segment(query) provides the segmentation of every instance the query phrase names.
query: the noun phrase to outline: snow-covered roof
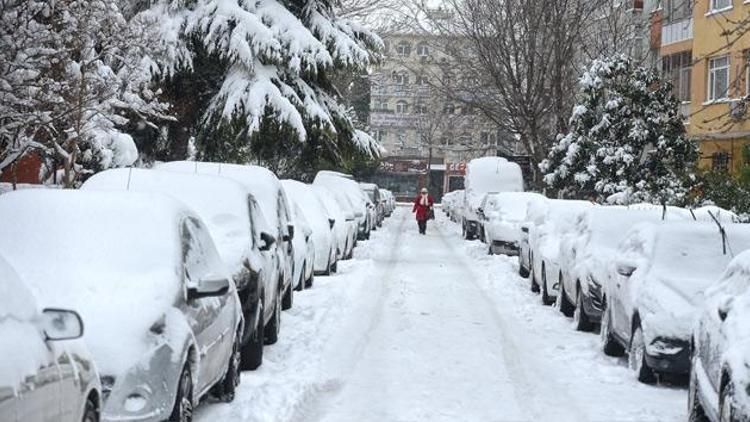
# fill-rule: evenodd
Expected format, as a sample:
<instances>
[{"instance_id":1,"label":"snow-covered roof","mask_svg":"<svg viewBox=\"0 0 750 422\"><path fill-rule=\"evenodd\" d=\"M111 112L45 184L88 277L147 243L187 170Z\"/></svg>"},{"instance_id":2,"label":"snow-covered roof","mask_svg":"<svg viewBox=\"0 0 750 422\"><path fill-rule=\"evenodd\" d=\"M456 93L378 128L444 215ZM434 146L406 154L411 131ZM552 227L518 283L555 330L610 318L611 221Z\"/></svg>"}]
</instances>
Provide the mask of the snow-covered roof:
<instances>
[{"instance_id":1,"label":"snow-covered roof","mask_svg":"<svg viewBox=\"0 0 750 422\"><path fill-rule=\"evenodd\" d=\"M209 230L219 253L231 274L238 274L243 268L243 260L251 256L250 250L252 246L251 227L247 195L242 185L230 179L211 175L189 174L157 170L133 169L115 169L101 172L88 179L82 186L82 190L106 190L161 193L172 197L188 206L200 216Z\"/></svg>"}]
</instances>

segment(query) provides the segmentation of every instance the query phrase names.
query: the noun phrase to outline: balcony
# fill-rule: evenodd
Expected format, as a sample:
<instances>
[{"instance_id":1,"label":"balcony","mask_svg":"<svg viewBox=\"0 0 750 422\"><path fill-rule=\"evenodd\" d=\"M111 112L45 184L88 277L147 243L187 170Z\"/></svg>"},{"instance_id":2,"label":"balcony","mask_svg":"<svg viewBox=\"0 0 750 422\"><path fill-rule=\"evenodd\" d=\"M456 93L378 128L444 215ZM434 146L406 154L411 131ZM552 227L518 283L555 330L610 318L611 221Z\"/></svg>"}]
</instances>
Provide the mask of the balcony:
<instances>
[{"instance_id":1,"label":"balcony","mask_svg":"<svg viewBox=\"0 0 750 422\"><path fill-rule=\"evenodd\" d=\"M690 18L667 24L662 27L661 40L661 45L664 46L692 39L693 37L693 19L691 18Z\"/></svg>"}]
</instances>

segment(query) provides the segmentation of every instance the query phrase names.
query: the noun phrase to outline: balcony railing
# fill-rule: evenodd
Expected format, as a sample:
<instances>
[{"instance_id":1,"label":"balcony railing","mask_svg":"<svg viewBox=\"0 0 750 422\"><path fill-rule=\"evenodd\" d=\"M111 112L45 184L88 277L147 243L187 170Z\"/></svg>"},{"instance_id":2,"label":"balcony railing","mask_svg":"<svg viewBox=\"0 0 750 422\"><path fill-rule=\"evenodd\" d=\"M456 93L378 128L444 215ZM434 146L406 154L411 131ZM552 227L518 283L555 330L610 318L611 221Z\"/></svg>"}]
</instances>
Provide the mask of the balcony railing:
<instances>
[{"instance_id":1,"label":"balcony railing","mask_svg":"<svg viewBox=\"0 0 750 422\"><path fill-rule=\"evenodd\" d=\"M662 28L661 44L663 46L691 39L693 38L693 18L689 18L683 20L665 25Z\"/></svg>"}]
</instances>

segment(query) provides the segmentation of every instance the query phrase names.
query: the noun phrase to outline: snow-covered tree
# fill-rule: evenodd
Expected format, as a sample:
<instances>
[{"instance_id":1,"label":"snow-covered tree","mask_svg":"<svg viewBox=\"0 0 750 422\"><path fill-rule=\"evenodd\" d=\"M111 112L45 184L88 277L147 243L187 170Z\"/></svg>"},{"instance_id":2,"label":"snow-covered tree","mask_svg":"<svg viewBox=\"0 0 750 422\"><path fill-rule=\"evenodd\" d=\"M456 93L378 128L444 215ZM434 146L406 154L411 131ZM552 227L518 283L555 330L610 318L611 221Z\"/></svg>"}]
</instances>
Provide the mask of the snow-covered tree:
<instances>
[{"instance_id":1,"label":"snow-covered tree","mask_svg":"<svg viewBox=\"0 0 750 422\"><path fill-rule=\"evenodd\" d=\"M0 114L0 170L31 149L36 149L47 162L50 176L60 172L64 186L74 186L82 176L106 168L132 165L138 157L133 138L120 129L129 122L134 121L146 123L153 118L166 118L166 106L157 99L158 92L151 92L152 56L159 46L152 41L153 23L142 18L126 20L116 0L65 0L57 1L13 0L4 2L0 11Z\"/></svg>"},{"instance_id":2,"label":"snow-covered tree","mask_svg":"<svg viewBox=\"0 0 750 422\"><path fill-rule=\"evenodd\" d=\"M660 203L679 203L685 200L692 178L691 170L697 158L697 148L685 135L683 119L678 110L679 103L672 94L670 84L664 81L652 70L636 66L627 58L622 56L608 59L595 60L581 78L579 99L570 119L570 132L560 134L547 159L540 164L546 184L562 191L565 195L603 200L614 194L626 195L630 201L644 201Z\"/></svg>"},{"instance_id":3,"label":"snow-covered tree","mask_svg":"<svg viewBox=\"0 0 750 422\"><path fill-rule=\"evenodd\" d=\"M237 156L242 156L255 134L262 131L264 121L269 119L291 130L291 136L298 141L308 141L312 135L334 145L343 138L365 150L376 151L374 140L356 129L330 80L330 75L335 71L345 69L360 71L375 59L374 52L383 44L377 36L362 26L336 16L337 0L189 0L158 0L140 14L160 22L162 43L171 47L172 54L160 63L168 82L186 89L168 89L171 94L170 99L177 110L189 103L186 113L195 115L182 123L191 127L173 128L172 136L188 139L195 135L199 151L224 151L216 142L229 143L228 147L238 149ZM214 134L228 129L231 134L218 139ZM207 96L205 104L195 103L194 98ZM199 74L209 68L211 78ZM196 84L204 90L191 89Z\"/></svg>"}]
</instances>

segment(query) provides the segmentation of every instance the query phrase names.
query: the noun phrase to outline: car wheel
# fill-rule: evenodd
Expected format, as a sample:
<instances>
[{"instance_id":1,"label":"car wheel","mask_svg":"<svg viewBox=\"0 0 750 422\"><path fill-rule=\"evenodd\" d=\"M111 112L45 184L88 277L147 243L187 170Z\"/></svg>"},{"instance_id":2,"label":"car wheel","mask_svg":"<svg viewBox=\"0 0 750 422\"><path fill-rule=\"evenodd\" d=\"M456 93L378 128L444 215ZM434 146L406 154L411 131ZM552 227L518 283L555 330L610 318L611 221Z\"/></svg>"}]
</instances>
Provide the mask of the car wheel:
<instances>
[{"instance_id":1,"label":"car wheel","mask_svg":"<svg viewBox=\"0 0 750 422\"><path fill-rule=\"evenodd\" d=\"M99 415L98 406L95 398L91 396L86 400L82 421L83 422L99 422Z\"/></svg>"},{"instance_id":2,"label":"car wheel","mask_svg":"<svg viewBox=\"0 0 750 422\"><path fill-rule=\"evenodd\" d=\"M575 327L577 331L582 331L587 332L592 330L593 326L585 312L583 301L583 295L581 290L579 286L576 298L576 306L573 314L573 318L575 323Z\"/></svg>"},{"instance_id":3,"label":"car wheel","mask_svg":"<svg viewBox=\"0 0 750 422\"><path fill-rule=\"evenodd\" d=\"M560 277L558 282L560 287L557 297L556 304L557 308L564 316L568 317L572 317L574 313L573 306L568 299L565 291L564 284L561 277Z\"/></svg>"},{"instance_id":4,"label":"car wheel","mask_svg":"<svg viewBox=\"0 0 750 422\"><path fill-rule=\"evenodd\" d=\"M226 373L220 382L215 386L214 394L218 399L226 403L229 403L235 400L237 386L240 384L241 376L240 368L241 364L241 349L240 345L242 336L238 333L234 342L231 355L230 355Z\"/></svg>"},{"instance_id":5,"label":"car wheel","mask_svg":"<svg viewBox=\"0 0 750 422\"><path fill-rule=\"evenodd\" d=\"M281 309L284 310L292 309L294 297L294 290L290 284L284 292L282 301L282 305Z\"/></svg>"},{"instance_id":6,"label":"car wheel","mask_svg":"<svg viewBox=\"0 0 750 422\"><path fill-rule=\"evenodd\" d=\"M530 270L523 267L523 264L522 266L520 255L519 256L519 269L518 273L521 277L525 278L529 277L530 273Z\"/></svg>"},{"instance_id":7,"label":"car wheel","mask_svg":"<svg viewBox=\"0 0 750 422\"><path fill-rule=\"evenodd\" d=\"M540 287L536 279L536 275L532 265L529 273L530 287L531 292L537 293L540 292Z\"/></svg>"},{"instance_id":8,"label":"car wheel","mask_svg":"<svg viewBox=\"0 0 750 422\"><path fill-rule=\"evenodd\" d=\"M605 297L604 302L604 309L603 311L600 329L600 341L603 353L608 356L618 357L623 355L624 350L620 344L615 340L613 335L611 332L611 312L608 306Z\"/></svg>"},{"instance_id":9,"label":"car wheel","mask_svg":"<svg viewBox=\"0 0 750 422\"><path fill-rule=\"evenodd\" d=\"M311 273L309 278L304 282L306 290L307 289L312 288L314 283L314 273Z\"/></svg>"},{"instance_id":10,"label":"car wheel","mask_svg":"<svg viewBox=\"0 0 750 422\"><path fill-rule=\"evenodd\" d=\"M191 422L193 418L193 403L192 399L193 391L193 386L191 372L189 366L186 364L182 372L178 383L175 404L169 419L170 422Z\"/></svg>"},{"instance_id":11,"label":"car wheel","mask_svg":"<svg viewBox=\"0 0 750 422\"><path fill-rule=\"evenodd\" d=\"M265 325L264 322L264 308L261 302L259 312L259 317L255 329L250 338L241 350L241 369L246 370L254 370L261 366L263 358L264 332Z\"/></svg>"},{"instance_id":12,"label":"car wheel","mask_svg":"<svg viewBox=\"0 0 750 422\"><path fill-rule=\"evenodd\" d=\"M549 296L547 285L546 269L544 263L542 263L542 272L541 295L541 300L543 305L549 306L554 304L554 300Z\"/></svg>"},{"instance_id":13,"label":"car wheel","mask_svg":"<svg viewBox=\"0 0 750 422\"><path fill-rule=\"evenodd\" d=\"M730 379L722 389L719 401L720 410L719 417L719 422L739 422L740 418L738 417L734 397L734 385Z\"/></svg>"},{"instance_id":14,"label":"car wheel","mask_svg":"<svg viewBox=\"0 0 750 422\"><path fill-rule=\"evenodd\" d=\"M653 372L646 362L646 351L644 338L642 328L638 325L631 336L630 347L628 354L628 360L629 366L635 375L638 381L645 383L652 383L656 380Z\"/></svg>"},{"instance_id":15,"label":"car wheel","mask_svg":"<svg viewBox=\"0 0 750 422\"><path fill-rule=\"evenodd\" d=\"M264 341L266 345L270 345L275 344L278 340L278 336L280 331L281 317L281 292L278 292L275 299L273 315L269 324L265 326L264 333Z\"/></svg>"},{"instance_id":16,"label":"car wheel","mask_svg":"<svg viewBox=\"0 0 750 422\"><path fill-rule=\"evenodd\" d=\"M306 265L303 265L302 271L301 271L299 279L295 288L293 289L296 291L300 291L304 290L305 286L304 273L305 275L306 269Z\"/></svg>"},{"instance_id":17,"label":"car wheel","mask_svg":"<svg viewBox=\"0 0 750 422\"><path fill-rule=\"evenodd\" d=\"M331 265L330 272L332 273L336 273L337 271L337 266L338 262L337 260Z\"/></svg>"},{"instance_id":18,"label":"car wheel","mask_svg":"<svg viewBox=\"0 0 750 422\"><path fill-rule=\"evenodd\" d=\"M698 388L695 370L695 357L693 357L693 361L691 365L689 385L688 396L688 422L709 422L699 398L698 397Z\"/></svg>"}]
</instances>

